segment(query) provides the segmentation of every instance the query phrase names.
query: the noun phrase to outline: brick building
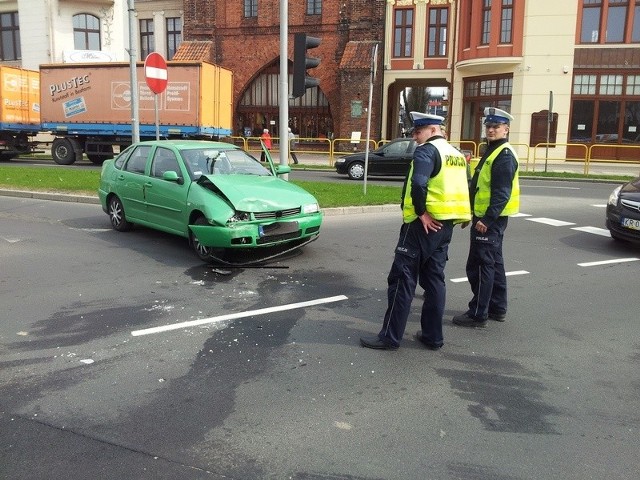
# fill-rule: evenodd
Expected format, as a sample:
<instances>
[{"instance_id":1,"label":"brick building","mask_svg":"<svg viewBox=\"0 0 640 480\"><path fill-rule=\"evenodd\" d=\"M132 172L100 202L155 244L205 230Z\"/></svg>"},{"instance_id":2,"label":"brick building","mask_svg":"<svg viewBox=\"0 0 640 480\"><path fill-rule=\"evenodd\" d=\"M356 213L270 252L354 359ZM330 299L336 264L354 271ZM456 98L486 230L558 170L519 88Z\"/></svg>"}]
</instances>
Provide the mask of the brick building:
<instances>
[{"instance_id":1,"label":"brick building","mask_svg":"<svg viewBox=\"0 0 640 480\"><path fill-rule=\"evenodd\" d=\"M352 131L366 132L367 111L373 46L383 40L386 0L317 0L313 1L290 1L288 29L289 89L291 93L292 78L293 38L295 33L305 33L321 39L321 44L309 53L321 59L321 64L309 73L320 80L319 87L309 88L304 96L289 102L289 123L294 132L302 138L350 138ZM184 40L173 59L209 60L234 72L234 106L235 134L259 134L263 128L269 128L273 136L279 136L278 108L280 35L280 0L184 0ZM382 75L377 75L375 87L378 101L372 111L371 134L373 138L380 138L380 102Z\"/></svg>"}]
</instances>

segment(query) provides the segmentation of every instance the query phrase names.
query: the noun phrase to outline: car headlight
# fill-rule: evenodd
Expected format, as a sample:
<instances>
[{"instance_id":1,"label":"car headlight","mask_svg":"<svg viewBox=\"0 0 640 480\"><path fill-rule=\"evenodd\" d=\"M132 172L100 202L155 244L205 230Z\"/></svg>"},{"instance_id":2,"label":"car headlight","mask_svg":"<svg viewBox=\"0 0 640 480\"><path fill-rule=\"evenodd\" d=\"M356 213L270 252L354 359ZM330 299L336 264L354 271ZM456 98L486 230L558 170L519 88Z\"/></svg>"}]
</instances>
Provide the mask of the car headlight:
<instances>
[{"instance_id":1,"label":"car headlight","mask_svg":"<svg viewBox=\"0 0 640 480\"><path fill-rule=\"evenodd\" d=\"M622 185L614 189L612 193L610 195L608 200L608 204L614 206L616 206L618 202L619 197L619 193L622 187Z\"/></svg>"},{"instance_id":2,"label":"car headlight","mask_svg":"<svg viewBox=\"0 0 640 480\"><path fill-rule=\"evenodd\" d=\"M319 212L319 206L316 202L312 204L308 204L303 206L302 210L304 214L309 214Z\"/></svg>"},{"instance_id":3,"label":"car headlight","mask_svg":"<svg viewBox=\"0 0 640 480\"><path fill-rule=\"evenodd\" d=\"M233 223L246 221L250 221L251 219L251 214L248 212L244 212L238 211L231 217L226 221L229 223Z\"/></svg>"},{"instance_id":4,"label":"car headlight","mask_svg":"<svg viewBox=\"0 0 640 480\"><path fill-rule=\"evenodd\" d=\"M346 159L344 158L339 158L336 160L336 164L340 164L345 163Z\"/></svg>"}]
</instances>

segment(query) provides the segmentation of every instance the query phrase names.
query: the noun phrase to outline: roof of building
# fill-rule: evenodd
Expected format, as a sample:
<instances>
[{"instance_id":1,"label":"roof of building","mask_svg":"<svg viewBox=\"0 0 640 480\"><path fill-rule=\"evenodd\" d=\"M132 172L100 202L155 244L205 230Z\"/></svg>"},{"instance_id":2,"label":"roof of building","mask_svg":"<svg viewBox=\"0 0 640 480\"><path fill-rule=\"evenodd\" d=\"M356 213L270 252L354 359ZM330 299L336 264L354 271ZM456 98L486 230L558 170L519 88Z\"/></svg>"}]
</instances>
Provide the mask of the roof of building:
<instances>
[{"instance_id":1,"label":"roof of building","mask_svg":"<svg viewBox=\"0 0 640 480\"><path fill-rule=\"evenodd\" d=\"M183 41L178 48L172 60L177 61L193 60L194 61L206 61L213 62L213 42L209 41Z\"/></svg>"},{"instance_id":2,"label":"roof of building","mask_svg":"<svg viewBox=\"0 0 640 480\"><path fill-rule=\"evenodd\" d=\"M373 48L374 45L380 42L372 41L349 41L345 47L339 68L351 70L358 69L369 69L371 68Z\"/></svg>"}]
</instances>

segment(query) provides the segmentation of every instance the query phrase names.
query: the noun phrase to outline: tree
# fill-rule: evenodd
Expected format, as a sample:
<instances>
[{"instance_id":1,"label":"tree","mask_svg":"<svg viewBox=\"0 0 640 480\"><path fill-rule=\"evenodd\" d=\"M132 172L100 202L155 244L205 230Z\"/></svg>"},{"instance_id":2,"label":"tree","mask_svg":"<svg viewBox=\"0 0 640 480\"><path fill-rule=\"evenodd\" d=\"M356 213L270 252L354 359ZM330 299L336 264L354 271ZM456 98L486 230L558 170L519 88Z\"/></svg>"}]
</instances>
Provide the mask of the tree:
<instances>
[{"instance_id":1,"label":"tree","mask_svg":"<svg viewBox=\"0 0 640 480\"><path fill-rule=\"evenodd\" d=\"M413 87L402 90L403 102L405 106L404 112L403 125L405 129L412 128L413 123L410 117L410 112L413 111L426 112L429 98L428 88L424 87Z\"/></svg>"}]
</instances>

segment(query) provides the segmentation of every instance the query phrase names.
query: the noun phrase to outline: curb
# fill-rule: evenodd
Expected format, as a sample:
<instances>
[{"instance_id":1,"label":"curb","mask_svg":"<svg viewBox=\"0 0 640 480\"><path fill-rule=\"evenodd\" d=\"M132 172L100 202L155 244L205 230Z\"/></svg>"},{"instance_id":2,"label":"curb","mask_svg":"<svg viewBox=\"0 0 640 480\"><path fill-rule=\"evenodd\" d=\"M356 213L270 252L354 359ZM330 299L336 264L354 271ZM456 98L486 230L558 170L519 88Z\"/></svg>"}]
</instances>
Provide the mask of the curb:
<instances>
[{"instance_id":1,"label":"curb","mask_svg":"<svg viewBox=\"0 0 640 480\"><path fill-rule=\"evenodd\" d=\"M24 198L75 203L95 204L100 205L98 196L65 194L61 193L28 191L4 189L0 189L0 196ZM396 204L389 204L385 205L365 206L336 207L320 209L325 216L332 216L367 213L400 212L400 207Z\"/></svg>"}]
</instances>

